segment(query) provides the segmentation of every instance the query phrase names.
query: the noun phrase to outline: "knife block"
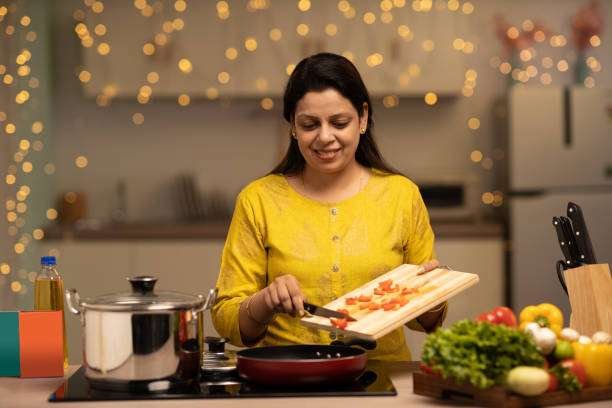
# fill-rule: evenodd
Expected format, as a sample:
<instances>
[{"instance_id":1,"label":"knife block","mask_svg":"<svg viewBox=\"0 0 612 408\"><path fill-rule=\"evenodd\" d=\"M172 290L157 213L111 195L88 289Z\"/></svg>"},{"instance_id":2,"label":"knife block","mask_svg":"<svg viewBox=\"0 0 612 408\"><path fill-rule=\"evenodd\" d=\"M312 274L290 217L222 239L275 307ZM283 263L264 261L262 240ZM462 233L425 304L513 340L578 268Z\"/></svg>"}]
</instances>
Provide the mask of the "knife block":
<instances>
[{"instance_id":1,"label":"knife block","mask_svg":"<svg viewBox=\"0 0 612 408\"><path fill-rule=\"evenodd\" d=\"M570 319L570 327L576 330L581 334L589 336L601 330L612 334L612 278L610 274L610 268L608 264L591 264L566 270L564 274L572 311Z\"/></svg>"}]
</instances>

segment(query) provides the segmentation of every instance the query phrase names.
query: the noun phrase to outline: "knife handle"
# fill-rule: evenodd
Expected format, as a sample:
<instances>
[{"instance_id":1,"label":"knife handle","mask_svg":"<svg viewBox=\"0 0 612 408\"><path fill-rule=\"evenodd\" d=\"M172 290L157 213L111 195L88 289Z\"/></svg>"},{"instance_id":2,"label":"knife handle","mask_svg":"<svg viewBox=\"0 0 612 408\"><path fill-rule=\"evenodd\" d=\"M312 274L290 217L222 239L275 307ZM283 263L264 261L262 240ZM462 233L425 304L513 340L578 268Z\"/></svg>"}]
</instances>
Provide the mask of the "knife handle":
<instances>
[{"instance_id":1,"label":"knife handle","mask_svg":"<svg viewBox=\"0 0 612 408\"><path fill-rule=\"evenodd\" d=\"M567 287L565 281L564 274L565 266L565 262L561 260L559 260L558 262L557 260L556 268L557 276L562 288L566 294L568 294Z\"/></svg>"},{"instance_id":2,"label":"knife handle","mask_svg":"<svg viewBox=\"0 0 612 408\"><path fill-rule=\"evenodd\" d=\"M567 241L567 246L568 246L571 257L570 261L575 265L578 265L584 262L584 259L577 245L574 235L572 224L569 218L563 216L559 217L559 218L564 231L564 235Z\"/></svg>"},{"instance_id":3,"label":"knife handle","mask_svg":"<svg viewBox=\"0 0 612 408\"><path fill-rule=\"evenodd\" d=\"M597 263L596 259L584 217L580 206L570 201L567 206L567 215L572 223L575 235L576 242L580 252L584 256L583 261L588 264L593 264Z\"/></svg>"},{"instance_id":4,"label":"knife handle","mask_svg":"<svg viewBox=\"0 0 612 408\"><path fill-rule=\"evenodd\" d=\"M565 260L564 262L567 268L573 267L571 254L568 246L566 237L565 236L565 232L563 226L559 217L553 217L552 222L556 232L559 244Z\"/></svg>"}]
</instances>

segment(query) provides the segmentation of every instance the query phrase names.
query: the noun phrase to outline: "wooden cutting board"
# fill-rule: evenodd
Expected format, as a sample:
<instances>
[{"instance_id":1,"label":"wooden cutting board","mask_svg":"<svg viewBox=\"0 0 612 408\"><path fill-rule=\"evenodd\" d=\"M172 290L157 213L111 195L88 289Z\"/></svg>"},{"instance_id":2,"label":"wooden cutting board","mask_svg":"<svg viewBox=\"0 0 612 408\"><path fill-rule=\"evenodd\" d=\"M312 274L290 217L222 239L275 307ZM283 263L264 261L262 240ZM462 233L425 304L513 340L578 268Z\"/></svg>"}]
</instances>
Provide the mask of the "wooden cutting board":
<instances>
[{"instance_id":1,"label":"wooden cutting board","mask_svg":"<svg viewBox=\"0 0 612 408\"><path fill-rule=\"evenodd\" d=\"M332 310L346 309L356 321L348 323L346 329L339 329L333 325L329 318L307 315L300 320L304 325L332 331L373 341L400 327L411 320L468 288L478 283L478 275L474 274L439 268L419 276L416 274L421 268L417 265L404 264L323 306ZM390 310L362 308L367 303L374 302L380 305L400 295L403 291L408 294L402 295L407 302L402 306L396 305L394 310ZM380 283L391 279L397 291L393 292L388 292L383 295L375 295L374 290L381 292ZM370 302L358 301L353 305L347 305L347 298L357 298L362 295L366 296L373 296ZM353 303L353 299L348 302Z\"/></svg>"}]
</instances>

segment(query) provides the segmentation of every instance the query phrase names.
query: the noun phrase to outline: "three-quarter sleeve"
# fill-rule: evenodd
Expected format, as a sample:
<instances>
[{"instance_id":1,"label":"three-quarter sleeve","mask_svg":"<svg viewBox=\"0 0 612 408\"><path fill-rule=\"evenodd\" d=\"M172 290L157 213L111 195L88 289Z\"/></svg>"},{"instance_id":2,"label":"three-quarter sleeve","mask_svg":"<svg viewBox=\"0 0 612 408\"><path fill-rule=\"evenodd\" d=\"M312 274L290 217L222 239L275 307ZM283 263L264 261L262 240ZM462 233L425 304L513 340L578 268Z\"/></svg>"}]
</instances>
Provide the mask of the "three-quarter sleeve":
<instances>
[{"instance_id":1,"label":"three-quarter sleeve","mask_svg":"<svg viewBox=\"0 0 612 408\"><path fill-rule=\"evenodd\" d=\"M219 276L217 282L218 296L217 301L212 310L212 320L215 328L221 336L229 338L231 344L241 347L244 347L239 328L239 311L241 303L249 296L266 286L267 262L266 250L257 215L249 199L248 191L243 191L237 197L236 204L223 251L222 256Z\"/></svg>"},{"instance_id":2,"label":"three-quarter sleeve","mask_svg":"<svg viewBox=\"0 0 612 408\"><path fill-rule=\"evenodd\" d=\"M414 190L412 194L412 204L407 215L408 218L405 223L408 227L407 236L404 248L404 263L420 265L435 258L434 241L434 234L430 223L429 216L418 187L414 186Z\"/></svg>"}]
</instances>

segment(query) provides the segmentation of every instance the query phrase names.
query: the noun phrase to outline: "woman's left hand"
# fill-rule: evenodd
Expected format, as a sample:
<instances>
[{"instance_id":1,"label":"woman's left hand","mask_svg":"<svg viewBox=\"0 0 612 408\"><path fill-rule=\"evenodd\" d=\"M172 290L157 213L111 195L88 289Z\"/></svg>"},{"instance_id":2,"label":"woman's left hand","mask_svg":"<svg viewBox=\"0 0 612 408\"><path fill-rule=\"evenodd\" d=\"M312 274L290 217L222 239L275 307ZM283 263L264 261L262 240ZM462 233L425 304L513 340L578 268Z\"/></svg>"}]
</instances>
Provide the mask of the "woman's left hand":
<instances>
[{"instance_id":1,"label":"woman's left hand","mask_svg":"<svg viewBox=\"0 0 612 408\"><path fill-rule=\"evenodd\" d=\"M436 259L433 259L419 266L423 269L418 273L422 274L430 271L435 269L440 266L440 262Z\"/></svg>"}]
</instances>

